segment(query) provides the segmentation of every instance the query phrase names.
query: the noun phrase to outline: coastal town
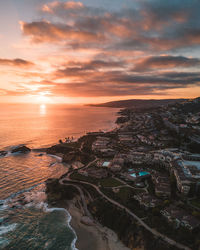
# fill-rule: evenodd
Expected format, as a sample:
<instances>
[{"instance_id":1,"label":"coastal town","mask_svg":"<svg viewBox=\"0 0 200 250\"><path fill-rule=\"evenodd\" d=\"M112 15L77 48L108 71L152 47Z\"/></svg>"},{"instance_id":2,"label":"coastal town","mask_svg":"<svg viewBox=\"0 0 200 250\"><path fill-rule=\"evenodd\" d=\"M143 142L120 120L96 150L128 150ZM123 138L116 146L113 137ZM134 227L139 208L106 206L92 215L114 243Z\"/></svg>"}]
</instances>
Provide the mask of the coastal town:
<instances>
[{"instance_id":1,"label":"coastal town","mask_svg":"<svg viewBox=\"0 0 200 250\"><path fill-rule=\"evenodd\" d=\"M61 155L63 162L70 165L69 171L59 179L47 179L47 193L50 204L55 205L58 199L63 199L63 195L57 197L59 192L66 194L66 190L71 186L70 193L81 193L83 212L89 223L95 220L114 230L125 245L131 249L145 245L144 238L137 242L138 234L133 230L131 234L129 226L126 222L126 237L120 232L113 220L117 220L121 231L123 227L122 217L131 225L137 225L138 231L146 230L154 239L154 245L148 244L149 249L199 249L200 230L200 98L160 107L138 109L132 108L119 110L119 115L116 122L117 126L114 130L106 132L101 131L89 133L75 141L69 139L47 149L47 153ZM113 214L109 218L107 209L110 205Z\"/></svg>"}]
</instances>

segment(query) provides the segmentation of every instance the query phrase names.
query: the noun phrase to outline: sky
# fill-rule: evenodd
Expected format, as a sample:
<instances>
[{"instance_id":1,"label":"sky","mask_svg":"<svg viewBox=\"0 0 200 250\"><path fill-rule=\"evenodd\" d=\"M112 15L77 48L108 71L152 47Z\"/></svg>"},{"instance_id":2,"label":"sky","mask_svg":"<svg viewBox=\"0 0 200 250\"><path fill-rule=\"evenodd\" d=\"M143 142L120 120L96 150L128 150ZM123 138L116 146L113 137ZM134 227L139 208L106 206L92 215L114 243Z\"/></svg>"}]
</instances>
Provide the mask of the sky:
<instances>
[{"instance_id":1,"label":"sky","mask_svg":"<svg viewBox=\"0 0 200 250\"><path fill-rule=\"evenodd\" d=\"M98 103L115 100L130 99L194 98L200 95L200 0L105 0L59 1L37 0L0 0L0 102L61 103Z\"/></svg>"}]
</instances>

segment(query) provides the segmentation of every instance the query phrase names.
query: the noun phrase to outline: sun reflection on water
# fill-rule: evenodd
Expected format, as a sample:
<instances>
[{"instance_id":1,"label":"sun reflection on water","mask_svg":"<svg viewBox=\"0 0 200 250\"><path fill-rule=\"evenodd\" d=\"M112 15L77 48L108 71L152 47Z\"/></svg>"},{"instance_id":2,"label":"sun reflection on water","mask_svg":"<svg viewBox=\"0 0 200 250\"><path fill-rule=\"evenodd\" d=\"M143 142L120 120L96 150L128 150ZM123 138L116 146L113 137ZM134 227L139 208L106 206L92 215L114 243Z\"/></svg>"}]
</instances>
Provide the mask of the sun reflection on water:
<instances>
[{"instance_id":1,"label":"sun reflection on water","mask_svg":"<svg viewBox=\"0 0 200 250\"><path fill-rule=\"evenodd\" d=\"M42 115L42 116L46 115L46 105L45 104L41 104L40 107L40 115Z\"/></svg>"}]
</instances>

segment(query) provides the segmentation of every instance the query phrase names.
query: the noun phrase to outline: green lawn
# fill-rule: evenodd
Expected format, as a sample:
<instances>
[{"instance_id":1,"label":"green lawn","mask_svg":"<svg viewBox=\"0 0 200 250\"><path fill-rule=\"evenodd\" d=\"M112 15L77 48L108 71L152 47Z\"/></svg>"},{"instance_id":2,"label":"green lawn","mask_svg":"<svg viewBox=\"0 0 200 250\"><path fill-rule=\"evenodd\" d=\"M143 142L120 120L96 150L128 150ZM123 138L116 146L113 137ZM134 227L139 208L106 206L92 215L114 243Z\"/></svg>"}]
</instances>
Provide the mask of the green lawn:
<instances>
[{"instance_id":1,"label":"green lawn","mask_svg":"<svg viewBox=\"0 0 200 250\"><path fill-rule=\"evenodd\" d=\"M116 193L116 196L125 204L130 198L133 194L133 190L131 188L127 187L121 187L118 193Z\"/></svg>"},{"instance_id":2,"label":"green lawn","mask_svg":"<svg viewBox=\"0 0 200 250\"><path fill-rule=\"evenodd\" d=\"M76 172L73 172L70 176L71 179L74 180L72 179L76 180L83 181L95 184L97 183L97 179L90 177L85 176L80 174Z\"/></svg>"},{"instance_id":3,"label":"green lawn","mask_svg":"<svg viewBox=\"0 0 200 250\"><path fill-rule=\"evenodd\" d=\"M105 179L101 179L100 182L101 186L104 187L115 187L123 185L123 183L122 183L117 180L113 178L107 178Z\"/></svg>"},{"instance_id":4,"label":"green lawn","mask_svg":"<svg viewBox=\"0 0 200 250\"><path fill-rule=\"evenodd\" d=\"M196 200L192 200L190 201L191 205L195 206L196 207L200 208L200 199L194 199Z\"/></svg>"}]
</instances>

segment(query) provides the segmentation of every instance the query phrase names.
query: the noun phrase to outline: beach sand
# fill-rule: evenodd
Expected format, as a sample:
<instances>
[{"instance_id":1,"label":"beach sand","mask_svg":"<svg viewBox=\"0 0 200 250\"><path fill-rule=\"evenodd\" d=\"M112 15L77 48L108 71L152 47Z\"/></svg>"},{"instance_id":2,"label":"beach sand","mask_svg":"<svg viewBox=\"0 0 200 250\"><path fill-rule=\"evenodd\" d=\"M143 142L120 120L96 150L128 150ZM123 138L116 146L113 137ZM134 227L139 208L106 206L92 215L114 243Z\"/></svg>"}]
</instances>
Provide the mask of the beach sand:
<instances>
[{"instance_id":1,"label":"beach sand","mask_svg":"<svg viewBox=\"0 0 200 250\"><path fill-rule=\"evenodd\" d=\"M69 212L72 217L70 224L75 231L77 235L77 237L76 248L80 250L130 250L130 249L124 246L122 242L118 239L117 235L111 230L97 223L96 222L94 226L88 226L82 223L81 224L82 213L74 204L73 202L69 204L68 210Z\"/></svg>"}]
</instances>

